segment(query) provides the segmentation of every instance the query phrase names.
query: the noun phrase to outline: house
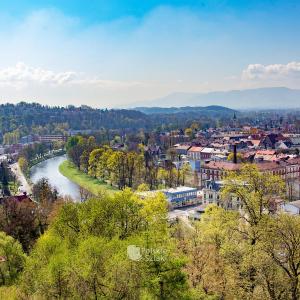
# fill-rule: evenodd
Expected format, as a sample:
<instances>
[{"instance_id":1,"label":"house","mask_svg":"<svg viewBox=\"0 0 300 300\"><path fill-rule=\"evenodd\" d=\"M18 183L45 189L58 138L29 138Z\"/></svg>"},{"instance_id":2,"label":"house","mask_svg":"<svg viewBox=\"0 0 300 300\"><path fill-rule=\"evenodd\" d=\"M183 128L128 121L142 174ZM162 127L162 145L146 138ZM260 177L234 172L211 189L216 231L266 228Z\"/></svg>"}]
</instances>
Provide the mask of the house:
<instances>
[{"instance_id":1,"label":"house","mask_svg":"<svg viewBox=\"0 0 300 300\"><path fill-rule=\"evenodd\" d=\"M239 198L234 196L231 196L225 199L223 198L221 194L221 190L224 184L223 181L206 180L205 186L202 190L203 196L203 205L206 206L210 204L215 204L226 209L233 210L231 209L237 210L241 208L242 208L242 204Z\"/></svg>"},{"instance_id":2,"label":"house","mask_svg":"<svg viewBox=\"0 0 300 300\"><path fill-rule=\"evenodd\" d=\"M268 134L261 139L260 144L261 147L267 149L272 148L270 149L275 149L277 141L278 142L283 141L287 144L286 145L290 147L292 143L291 142L288 138L284 137L282 134L278 133L271 133L269 134Z\"/></svg>"},{"instance_id":3,"label":"house","mask_svg":"<svg viewBox=\"0 0 300 300\"><path fill-rule=\"evenodd\" d=\"M31 198L26 194L26 193L25 191L22 195L18 195L5 197L0 198L0 204L1 206L4 202L5 201L14 201L19 203L24 202L33 202Z\"/></svg>"},{"instance_id":4,"label":"house","mask_svg":"<svg viewBox=\"0 0 300 300\"><path fill-rule=\"evenodd\" d=\"M215 151L215 149L214 148L210 148L206 147L202 149L201 152L200 159L203 160L207 160L211 159L211 158L213 155Z\"/></svg>"},{"instance_id":5,"label":"house","mask_svg":"<svg viewBox=\"0 0 300 300\"><path fill-rule=\"evenodd\" d=\"M173 148L177 155L187 155L188 153L188 151L191 147L191 145L187 144L175 144Z\"/></svg>"},{"instance_id":6,"label":"house","mask_svg":"<svg viewBox=\"0 0 300 300\"><path fill-rule=\"evenodd\" d=\"M187 155L189 159L194 160L201 160L201 151L205 148L197 146L194 146L192 147L187 151Z\"/></svg>"},{"instance_id":7,"label":"house","mask_svg":"<svg viewBox=\"0 0 300 300\"><path fill-rule=\"evenodd\" d=\"M267 161L275 161L276 159L276 151L274 150L257 150L255 154L254 159L256 162Z\"/></svg>"}]
</instances>

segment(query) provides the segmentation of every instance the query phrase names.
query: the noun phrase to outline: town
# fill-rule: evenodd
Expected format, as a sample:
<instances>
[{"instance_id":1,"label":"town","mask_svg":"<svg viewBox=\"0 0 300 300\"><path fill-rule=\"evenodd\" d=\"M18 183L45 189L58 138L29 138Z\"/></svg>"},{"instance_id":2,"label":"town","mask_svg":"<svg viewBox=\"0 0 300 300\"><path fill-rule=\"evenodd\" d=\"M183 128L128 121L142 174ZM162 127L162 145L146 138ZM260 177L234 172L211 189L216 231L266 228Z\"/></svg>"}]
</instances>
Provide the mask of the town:
<instances>
[{"instance_id":1,"label":"town","mask_svg":"<svg viewBox=\"0 0 300 300\"><path fill-rule=\"evenodd\" d=\"M0 3L0 300L267 300L300 300L300 0L111 0L107 1L9 0Z\"/></svg>"},{"instance_id":2,"label":"town","mask_svg":"<svg viewBox=\"0 0 300 300\"><path fill-rule=\"evenodd\" d=\"M278 210L298 212L300 195L300 122L295 112L276 111L272 113L258 112L254 121L249 121L249 112L245 113L233 111L231 117L227 113L223 126L209 127L203 128L200 120L189 121L189 127L152 132L142 128L137 129L109 130L106 139L100 138L102 130L90 129L77 130L64 128L60 134L32 134L21 136L19 132L8 132L3 135L3 144L0 149L0 160L6 164L11 165L21 160L21 168L28 177L29 167L55 155L64 155L69 144L73 144L67 151L69 160L73 162L80 172L99 179L121 190L127 186L139 191L139 185L144 183L143 191L139 195L163 192L169 201L170 217L175 218L182 216L190 218L198 218L208 204L215 204L227 209L242 209L242 203L237 199L222 199L221 191L224 184L224 179L230 172L238 172L244 164L251 164L267 176L272 175L278 176L286 183L286 194L284 198L277 198L274 204ZM114 174L114 181L110 179L112 171L107 164L103 166L102 173L97 165L101 164L99 152L99 148L108 153L114 153L131 154L136 161L131 164L131 178L127 181L124 177L128 174ZM20 194L25 192L29 195L31 190L26 182L22 187L22 179L16 192ZM139 179L133 176L136 172L135 168L144 168L144 175L138 174ZM84 141L80 147L75 148L79 138ZM91 192L84 184L81 188ZM2 195L5 196L5 187L2 187ZM92 161L96 157L100 161ZM139 158L142 165L138 166ZM88 139L92 141L89 145Z\"/></svg>"}]
</instances>

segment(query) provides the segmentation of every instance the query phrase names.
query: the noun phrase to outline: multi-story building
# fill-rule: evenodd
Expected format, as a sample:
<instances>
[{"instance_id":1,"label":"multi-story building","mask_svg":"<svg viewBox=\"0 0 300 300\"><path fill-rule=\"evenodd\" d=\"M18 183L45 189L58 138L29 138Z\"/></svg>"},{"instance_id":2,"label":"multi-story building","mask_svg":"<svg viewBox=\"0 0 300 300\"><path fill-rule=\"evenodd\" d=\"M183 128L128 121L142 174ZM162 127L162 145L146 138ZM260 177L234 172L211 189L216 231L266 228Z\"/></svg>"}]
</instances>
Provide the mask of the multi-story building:
<instances>
[{"instance_id":1,"label":"multi-story building","mask_svg":"<svg viewBox=\"0 0 300 300\"><path fill-rule=\"evenodd\" d=\"M187 152L188 158L192 160L201 160L201 152L204 148L202 147L194 146L190 148Z\"/></svg>"},{"instance_id":2,"label":"multi-story building","mask_svg":"<svg viewBox=\"0 0 300 300\"><path fill-rule=\"evenodd\" d=\"M198 197L198 192L197 188L195 188L184 186L180 186L180 187L161 190L157 191L153 191L139 192L138 195L143 198L147 198L153 196L154 196L158 193L161 192L165 195L169 203L169 208L171 209L188 206L196 204L201 204L202 199Z\"/></svg>"},{"instance_id":3,"label":"multi-story building","mask_svg":"<svg viewBox=\"0 0 300 300\"><path fill-rule=\"evenodd\" d=\"M166 196L171 204L173 208L181 207L196 204L199 202L197 196L197 188L188 187L184 186L180 186L182 187L172 188L163 191Z\"/></svg>"},{"instance_id":4,"label":"multi-story building","mask_svg":"<svg viewBox=\"0 0 300 300\"><path fill-rule=\"evenodd\" d=\"M202 202L204 206L206 206L210 204L215 204L224 208L225 209L232 209L237 210L243 207L239 198L234 196L228 196L225 200L223 196L222 198L221 190L224 184L223 181L219 181L207 180L205 184L205 186L202 190L203 197L203 201Z\"/></svg>"},{"instance_id":5,"label":"multi-story building","mask_svg":"<svg viewBox=\"0 0 300 300\"><path fill-rule=\"evenodd\" d=\"M46 142L62 141L62 142L67 141L68 137L69 136L63 135L42 135L44 136L40 136L39 140L42 142L48 143Z\"/></svg>"}]
</instances>

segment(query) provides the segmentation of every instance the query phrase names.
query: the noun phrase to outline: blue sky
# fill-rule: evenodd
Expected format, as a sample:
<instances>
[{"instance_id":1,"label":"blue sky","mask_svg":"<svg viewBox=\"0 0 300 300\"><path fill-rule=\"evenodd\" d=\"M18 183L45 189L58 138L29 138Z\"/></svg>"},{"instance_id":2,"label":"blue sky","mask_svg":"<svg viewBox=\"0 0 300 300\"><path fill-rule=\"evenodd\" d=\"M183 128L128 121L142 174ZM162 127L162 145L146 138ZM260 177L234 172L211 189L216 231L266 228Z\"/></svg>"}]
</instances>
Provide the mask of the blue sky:
<instances>
[{"instance_id":1,"label":"blue sky","mask_svg":"<svg viewBox=\"0 0 300 300\"><path fill-rule=\"evenodd\" d=\"M253 88L269 86L285 86L296 89L300 82L300 40L299 36L300 24L300 1L288 0L263 0L259 1L229 0L184 1L132 0L96 0L82 1L77 0L11 1L0 0L0 98L2 102L15 102L23 100L62 105L73 104L77 105L84 104L100 107L112 107L127 106L137 102L160 97L175 92L206 92L210 91Z\"/></svg>"}]
</instances>

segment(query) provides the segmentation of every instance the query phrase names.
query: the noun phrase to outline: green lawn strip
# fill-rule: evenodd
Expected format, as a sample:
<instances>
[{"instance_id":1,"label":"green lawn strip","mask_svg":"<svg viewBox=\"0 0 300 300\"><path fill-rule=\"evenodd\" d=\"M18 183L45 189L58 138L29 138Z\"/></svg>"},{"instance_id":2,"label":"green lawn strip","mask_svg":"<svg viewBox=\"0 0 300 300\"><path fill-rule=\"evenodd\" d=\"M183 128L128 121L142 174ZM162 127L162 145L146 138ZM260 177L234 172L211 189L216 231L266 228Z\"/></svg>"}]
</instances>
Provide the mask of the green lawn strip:
<instances>
[{"instance_id":1,"label":"green lawn strip","mask_svg":"<svg viewBox=\"0 0 300 300\"><path fill-rule=\"evenodd\" d=\"M12 195L14 195L18 193L18 189L19 185L18 182L15 182L15 183L11 181L9 183L9 189Z\"/></svg>"},{"instance_id":2,"label":"green lawn strip","mask_svg":"<svg viewBox=\"0 0 300 300\"><path fill-rule=\"evenodd\" d=\"M97 195L104 190L111 192L113 192L117 191L117 189L90 176L78 170L72 163L67 160L63 162L59 165L59 170L62 175L66 177L73 182L92 193L92 194Z\"/></svg>"}]
</instances>

